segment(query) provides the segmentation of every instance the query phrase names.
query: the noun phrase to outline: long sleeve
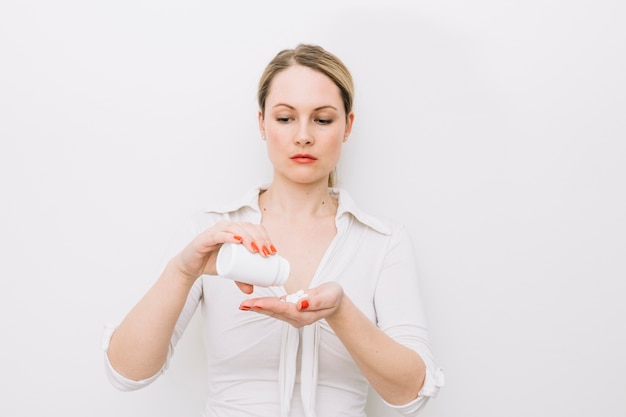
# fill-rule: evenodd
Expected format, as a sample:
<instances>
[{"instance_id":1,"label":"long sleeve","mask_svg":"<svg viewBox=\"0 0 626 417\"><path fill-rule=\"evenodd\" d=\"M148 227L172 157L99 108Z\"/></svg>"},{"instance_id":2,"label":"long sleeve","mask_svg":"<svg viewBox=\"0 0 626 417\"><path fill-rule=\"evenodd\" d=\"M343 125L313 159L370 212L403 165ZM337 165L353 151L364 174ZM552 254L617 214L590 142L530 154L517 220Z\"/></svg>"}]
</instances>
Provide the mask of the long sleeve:
<instances>
[{"instance_id":1,"label":"long sleeve","mask_svg":"<svg viewBox=\"0 0 626 417\"><path fill-rule=\"evenodd\" d=\"M426 366L426 378L418 398L407 404L399 406L388 405L406 416L415 416L430 398L436 397L440 389L444 384L444 376L442 371L437 365L433 356L429 339L427 322L423 307L413 247L408 232L402 227L396 227L391 236L390 242L375 293L375 305L378 327L399 343L410 348L419 354Z\"/></svg>"},{"instance_id":2,"label":"long sleeve","mask_svg":"<svg viewBox=\"0 0 626 417\"><path fill-rule=\"evenodd\" d=\"M137 390L150 384L156 380L162 374L167 370L176 345L181 338L185 330L196 310L203 295L202 279L198 278L190 290L183 308L177 320L169 345L167 357L163 365L159 371L150 377L142 380L136 381L126 378L115 370L110 363L107 352L111 338L117 327L117 324L110 323L105 325L104 331L102 337L102 348L104 352L105 372L112 385L118 389L125 391ZM169 240L167 245L162 263L163 269L171 258L199 232L197 219L193 218L186 218L183 227L177 228L176 232Z\"/></svg>"},{"instance_id":3,"label":"long sleeve","mask_svg":"<svg viewBox=\"0 0 626 417\"><path fill-rule=\"evenodd\" d=\"M167 370L171 358L174 353L174 349L184 332L195 312L202 296L202 278L196 280L190 291L185 304L175 326L169 346L167 358L161 369L151 377L138 381L131 380L118 373L112 366L109 361L107 353L110 340L117 326L113 324L106 324L102 338L102 348L104 352L105 372L109 380L114 387L123 391L133 391L148 386Z\"/></svg>"}]
</instances>

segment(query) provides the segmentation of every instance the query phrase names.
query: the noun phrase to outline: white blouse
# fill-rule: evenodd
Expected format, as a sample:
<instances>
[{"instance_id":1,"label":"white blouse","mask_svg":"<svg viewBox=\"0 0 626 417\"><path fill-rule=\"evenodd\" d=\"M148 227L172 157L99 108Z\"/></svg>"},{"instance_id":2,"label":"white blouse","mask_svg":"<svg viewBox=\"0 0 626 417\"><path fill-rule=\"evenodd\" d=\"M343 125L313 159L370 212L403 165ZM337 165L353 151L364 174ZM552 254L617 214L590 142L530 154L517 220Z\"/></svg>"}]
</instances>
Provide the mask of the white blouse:
<instances>
[{"instance_id":1,"label":"white blouse","mask_svg":"<svg viewBox=\"0 0 626 417\"><path fill-rule=\"evenodd\" d=\"M113 385L122 390L134 390L147 386L166 370L176 345L197 308L201 305L209 387L204 417L276 416L289 417L338 416L365 417L368 382L325 320L298 329L284 322L267 316L239 310L238 306L245 298L286 295L284 287L255 288L253 295L243 294L230 280L204 274L193 285L172 337L168 359L160 372L148 379L133 382L114 371L105 353L105 370ZM415 416L431 397L435 397L443 383L443 372L436 366L430 347L419 287L413 246L406 229L395 223L386 224L360 211L345 190L333 189L334 197L338 198L336 221L337 233L323 257L310 285L314 287L328 281L338 281L355 305L383 331L396 341L416 351L427 365L426 379L418 398L405 405L391 406L404 416ZM185 243L221 219L261 223L261 212L258 205L259 188L253 188L236 204L200 213L193 221L194 226ZM106 352L114 326L106 326L102 347Z\"/></svg>"}]
</instances>

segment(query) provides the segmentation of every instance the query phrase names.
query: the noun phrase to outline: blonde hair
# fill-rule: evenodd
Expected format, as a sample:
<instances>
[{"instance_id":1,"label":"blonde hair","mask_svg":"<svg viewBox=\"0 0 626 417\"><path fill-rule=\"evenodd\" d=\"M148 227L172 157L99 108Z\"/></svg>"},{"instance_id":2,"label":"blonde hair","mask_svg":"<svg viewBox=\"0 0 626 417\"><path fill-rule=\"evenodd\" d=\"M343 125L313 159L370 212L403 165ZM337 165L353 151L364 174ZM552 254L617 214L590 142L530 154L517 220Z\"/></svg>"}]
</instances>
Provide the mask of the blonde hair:
<instances>
[{"instance_id":1,"label":"blonde hair","mask_svg":"<svg viewBox=\"0 0 626 417\"><path fill-rule=\"evenodd\" d=\"M301 65L310 68L327 76L336 84L339 89L342 98L347 120L352 110L354 95L354 86L352 77L348 69L338 57L319 46L308 44L299 44L295 49L285 49L278 53L266 67L259 81L257 97L259 108L263 117L265 117L265 104L273 79L278 73L294 65ZM334 187L336 183L336 170L335 169L329 174L328 187Z\"/></svg>"}]
</instances>

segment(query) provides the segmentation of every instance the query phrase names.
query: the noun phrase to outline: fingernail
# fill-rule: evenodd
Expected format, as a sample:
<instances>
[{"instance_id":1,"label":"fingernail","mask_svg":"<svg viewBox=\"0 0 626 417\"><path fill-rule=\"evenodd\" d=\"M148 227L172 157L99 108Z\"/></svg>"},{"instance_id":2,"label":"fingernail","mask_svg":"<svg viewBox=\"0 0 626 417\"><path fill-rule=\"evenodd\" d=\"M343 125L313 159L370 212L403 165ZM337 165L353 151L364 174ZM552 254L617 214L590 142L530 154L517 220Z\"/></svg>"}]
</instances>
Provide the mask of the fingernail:
<instances>
[{"instance_id":1,"label":"fingernail","mask_svg":"<svg viewBox=\"0 0 626 417\"><path fill-rule=\"evenodd\" d=\"M247 306L243 305L245 306L240 306L239 309L242 310L249 310L250 308L251 307Z\"/></svg>"},{"instance_id":2,"label":"fingernail","mask_svg":"<svg viewBox=\"0 0 626 417\"><path fill-rule=\"evenodd\" d=\"M301 310L306 310L309 306L309 302L306 300L302 300L301 303Z\"/></svg>"},{"instance_id":3,"label":"fingernail","mask_svg":"<svg viewBox=\"0 0 626 417\"><path fill-rule=\"evenodd\" d=\"M241 236L235 235L232 237L240 242L244 241L243 240L243 238Z\"/></svg>"},{"instance_id":4,"label":"fingernail","mask_svg":"<svg viewBox=\"0 0 626 417\"><path fill-rule=\"evenodd\" d=\"M265 256L269 256L270 254L270 250L265 246L263 246L262 249L262 251Z\"/></svg>"},{"instance_id":5,"label":"fingernail","mask_svg":"<svg viewBox=\"0 0 626 417\"><path fill-rule=\"evenodd\" d=\"M262 307L258 305L254 305L254 308L257 309L262 309Z\"/></svg>"},{"instance_id":6,"label":"fingernail","mask_svg":"<svg viewBox=\"0 0 626 417\"><path fill-rule=\"evenodd\" d=\"M275 247L273 246L275 245L270 245L270 249L273 254L277 253L277 251Z\"/></svg>"},{"instance_id":7,"label":"fingernail","mask_svg":"<svg viewBox=\"0 0 626 417\"><path fill-rule=\"evenodd\" d=\"M254 242L252 242L251 245L253 252L255 253L259 252L259 249L256 243Z\"/></svg>"}]
</instances>

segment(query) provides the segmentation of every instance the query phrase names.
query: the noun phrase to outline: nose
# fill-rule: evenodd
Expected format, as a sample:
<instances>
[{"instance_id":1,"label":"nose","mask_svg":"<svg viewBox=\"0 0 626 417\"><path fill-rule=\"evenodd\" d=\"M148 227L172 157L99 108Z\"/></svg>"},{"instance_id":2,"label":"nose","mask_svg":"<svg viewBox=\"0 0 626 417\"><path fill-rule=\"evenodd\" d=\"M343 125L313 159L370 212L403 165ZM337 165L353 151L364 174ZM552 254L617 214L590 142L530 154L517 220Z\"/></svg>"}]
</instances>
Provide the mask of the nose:
<instances>
[{"instance_id":1,"label":"nose","mask_svg":"<svg viewBox=\"0 0 626 417\"><path fill-rule=\"evenodd\" d=\"M311 145L315 142L310 127L309 123L305 122L300 123L296 132L296 136L294 138L295 143L300 146Z\"/></svg>"}]
</instances>

